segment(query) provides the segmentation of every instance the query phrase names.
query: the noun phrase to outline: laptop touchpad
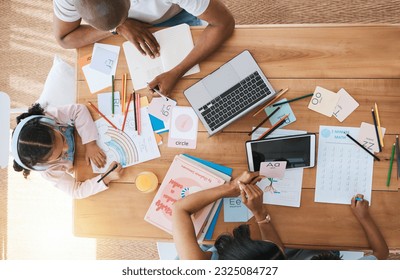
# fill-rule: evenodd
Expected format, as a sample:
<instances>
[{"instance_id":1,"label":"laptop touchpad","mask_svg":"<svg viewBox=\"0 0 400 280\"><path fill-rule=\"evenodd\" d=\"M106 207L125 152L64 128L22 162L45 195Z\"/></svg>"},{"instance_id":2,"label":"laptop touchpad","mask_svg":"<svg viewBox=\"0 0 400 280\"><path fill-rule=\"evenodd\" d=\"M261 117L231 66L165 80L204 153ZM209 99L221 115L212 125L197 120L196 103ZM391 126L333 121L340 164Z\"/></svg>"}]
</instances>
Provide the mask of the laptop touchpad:
<instances>
[{"instance_id":1,"label":"laptop touchpad","mask_svg":"<svg viewBox=\"0 0 400 280\"><path fill-rule=\"evenodd\" d=\"M203 84L207 90L210 95L214 98L221 94L227 90L240 81L240 79L238 75L232 66L228 63L222 66L217 70L212 73L208 76L203 79Z\"/></svg>"}]
</instances>

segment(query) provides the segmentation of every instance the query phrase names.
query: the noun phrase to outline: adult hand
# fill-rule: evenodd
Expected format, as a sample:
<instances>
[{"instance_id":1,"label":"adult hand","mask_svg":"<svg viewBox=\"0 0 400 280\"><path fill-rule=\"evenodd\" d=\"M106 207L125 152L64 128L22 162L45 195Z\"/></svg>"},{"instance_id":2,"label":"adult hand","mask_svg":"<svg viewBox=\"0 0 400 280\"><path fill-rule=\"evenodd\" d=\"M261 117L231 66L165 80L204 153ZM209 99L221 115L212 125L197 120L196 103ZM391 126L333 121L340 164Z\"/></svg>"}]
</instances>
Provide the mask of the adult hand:
<instances>
[{"instance_id":1,"label":"adult hand","mask_svg":"<svg viewBox=\"0 0 400 280\"><path fill-rule=\"evenodd\" d=\"M91 160L98 168L103 168L106 162L106 156L102 149L97 145L96 141L92 141L86 144L85 145L85 156L86 164L89 165Z\"/></svg>"},{"instance_id":2,"label":"adult hand","mask_svg":"<svg viewBox=\"0 0 400 280\"><path fill-rule=\"evenodd\" d=\"M173 89L178 81L181 77L181 75L174 69L173 69L169 71L161 74L154 78L148 85L149 89L157 88L163 95L168 96L170 95ZM153 92L153 96L158 96L158 94Z\"/></svg>"},{"instance_id":3,"label":"adult hand","mask_svg":"<svg viewBox=\"0 0 400 280\"><path fill-rule=\"evenodd\" d=\"M115 169L103 179L103 181L107 186L110 181L118 180L121 176L123 171L121 164L117 163L118 162L113 161L109 166L106 172L104 173L106 173L116 165L114 164L117 164L117 168Z\"/></svg>"},{"instance_id":4,"label":"adult hand","mask_svg":"<svg viewBox=\"0 0 400 280\"><path fill-rule=\"evenodd\" d=\"M352 198L351 202L351 206L352 212L356 217L358 220L362 220L366 219L370 217L369 210L369 202L366 200L365 200L363 195L362 194L358 194Z\"/></svg>"},{"instance_id":5,"label":"adult hand","mask_svg":"<svg viewBox=\"0 0 400 280\"><path fill-rule=\"evenodd\" d=\"M149 24L145 23L132 19L128 18L124 23L117 28L117 32L123 36L129 41L144 55L148 55L152 58L159 55L160 46L157 41L153 35L148 28L153 27Z\"/></svg>"},{"instance_id":6,"label":"adult hand","mask_svg":"<svg viewBox=\"0 0 400 280\"><path fill-rule=\"evenodd\" d=\"M244 205L246 205L249 210L251 210L254 215L256 215L263 212L263 196L264 192L257 186L253 184L244 184L241 182L239 182L239 186L241 194L241 198Z\"/></svg>"}]
</instances>

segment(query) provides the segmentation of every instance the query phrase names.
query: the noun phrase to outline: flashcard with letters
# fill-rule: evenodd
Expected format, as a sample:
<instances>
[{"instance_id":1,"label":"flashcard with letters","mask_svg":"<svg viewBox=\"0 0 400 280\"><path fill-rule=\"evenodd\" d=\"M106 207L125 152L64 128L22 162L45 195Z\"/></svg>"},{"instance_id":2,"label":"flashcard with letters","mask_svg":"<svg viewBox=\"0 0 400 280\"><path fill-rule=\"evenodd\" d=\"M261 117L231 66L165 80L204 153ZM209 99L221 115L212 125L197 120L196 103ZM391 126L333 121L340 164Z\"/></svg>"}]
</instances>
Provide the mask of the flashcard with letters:
<instances>
[{"instance_id":1,"label":"flashcard with letters","mask_svg":"<svg viewBox=\"0 0 400 280\"><path fill-rule=\"evenodd\" d=\"M280 126L281 128L287 125L296 121L296 118L289 104L288 103L280 105L281 108L270 118L270 121L271 125L275 125L282 117L288 114L289 116L287 117L285 122ZM269 115L278 107L268 106L265 110L266 114ZM285 98L278 101L279 102L283 102L288 100Z\"/></svg>"},{"instance_id":2,"label":"flashcard with letters","mask_svg":"<svg viewBox=\"0 0 400 280\"><path fill-rule=\"evenodd\" d=\"M268 178L271 178L282 179L284 176L287 163L286 161L275 161L271 162L261 162L260 166L260 170L259 174L264 176Z\"/></svg>"},{"instance_id":3,"label":"flashcard with letters","mask_svg":"<svg viewBox=\"0 0 400 280\"><path fill-rule=\"evenodd\" d=\"M343 122L359 105L359 103L343 88L339 90L337 94L340 96L339 100L334 110L333 115L341 122Z\"/></svg>"},{"instance_id":4,"label":"flashcard with letters","mask_svg":"<svg viewBox=\"0 0 400 280\"><path fill-rule=\"evenodd\" d=\"M334 92L328 90L321 87L317 86L311 99L308 108L329 117L331 117L338 102L340 97L340 95Z\"/></svg>"},{"instance_id":5,"label":"flashcard with letters","mask_svg":"<svg viewBox=\"0 0 400 280\"><path fill-rule=\"evenodd\" d=\"M175 106L172 110L172 114L170 122L170 128L168 142L168 147L195 149L197 142L198 118L192 107L180 106Z\"/></svg>"},{"instance_id":6,"label":"flashcard with letters","mask_svg":"<svg viewBox=\"0 0 400 280\"><path fill-rule=\"evenodd\" d=\"M358 139L357 139L359 143L361 143L364 147L373 152L379 152L378 142L376 133L374 125L368 123L362 122L360 128ZM382 137L384 136L386 129L382 127L381 126L382 132Z\"/></svg>"}]
</instances>

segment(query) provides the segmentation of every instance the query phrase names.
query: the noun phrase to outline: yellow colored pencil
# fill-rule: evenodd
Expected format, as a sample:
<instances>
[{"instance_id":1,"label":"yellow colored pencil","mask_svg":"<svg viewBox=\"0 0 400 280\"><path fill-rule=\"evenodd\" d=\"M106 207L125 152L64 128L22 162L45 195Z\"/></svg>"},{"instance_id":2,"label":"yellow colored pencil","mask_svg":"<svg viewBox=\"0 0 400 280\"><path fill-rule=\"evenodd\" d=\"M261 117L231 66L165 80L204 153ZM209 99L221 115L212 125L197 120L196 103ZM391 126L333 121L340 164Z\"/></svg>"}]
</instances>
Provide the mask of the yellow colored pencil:
<instances>
[{"instance_id":1,"label":"yellow colored pencil","mask_svg":"<svg viewBox=\"0 0 400 280\"><path fill-rule=\"evenodd\" d=\"M380 122L379 114L377 105L375 102L375 110L377 122L378 130L378 134L380 139L381 147L384 147L383 136L381 127Z\"/></svg>"}]
</instances>

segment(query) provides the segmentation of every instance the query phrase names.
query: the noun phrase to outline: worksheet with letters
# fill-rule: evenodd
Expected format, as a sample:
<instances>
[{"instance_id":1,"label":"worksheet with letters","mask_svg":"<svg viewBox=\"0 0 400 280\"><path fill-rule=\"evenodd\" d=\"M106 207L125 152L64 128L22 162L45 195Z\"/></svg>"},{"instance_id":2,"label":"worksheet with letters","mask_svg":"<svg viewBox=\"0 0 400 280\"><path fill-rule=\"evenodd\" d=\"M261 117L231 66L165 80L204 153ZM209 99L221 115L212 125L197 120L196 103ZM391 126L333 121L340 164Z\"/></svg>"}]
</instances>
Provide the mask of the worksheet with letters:
<instances>
[{"instance_id":1,"label":"worksheet with letters","mask_svg":"<svg viewBox=\"0 0 400 280\"><path fill-rule=\"evenodd\" d=\"M364 198L371 202L372 181L373 169L373 157L349 139L345 134L350 134L353 138L357 139L360 128L348 127L324 126L320 126L319 135L316 184L315 197L315 202L333 203L342 204L350 204L353 196L359 193L364 195Z\"/></svg>"}]
</instances>

